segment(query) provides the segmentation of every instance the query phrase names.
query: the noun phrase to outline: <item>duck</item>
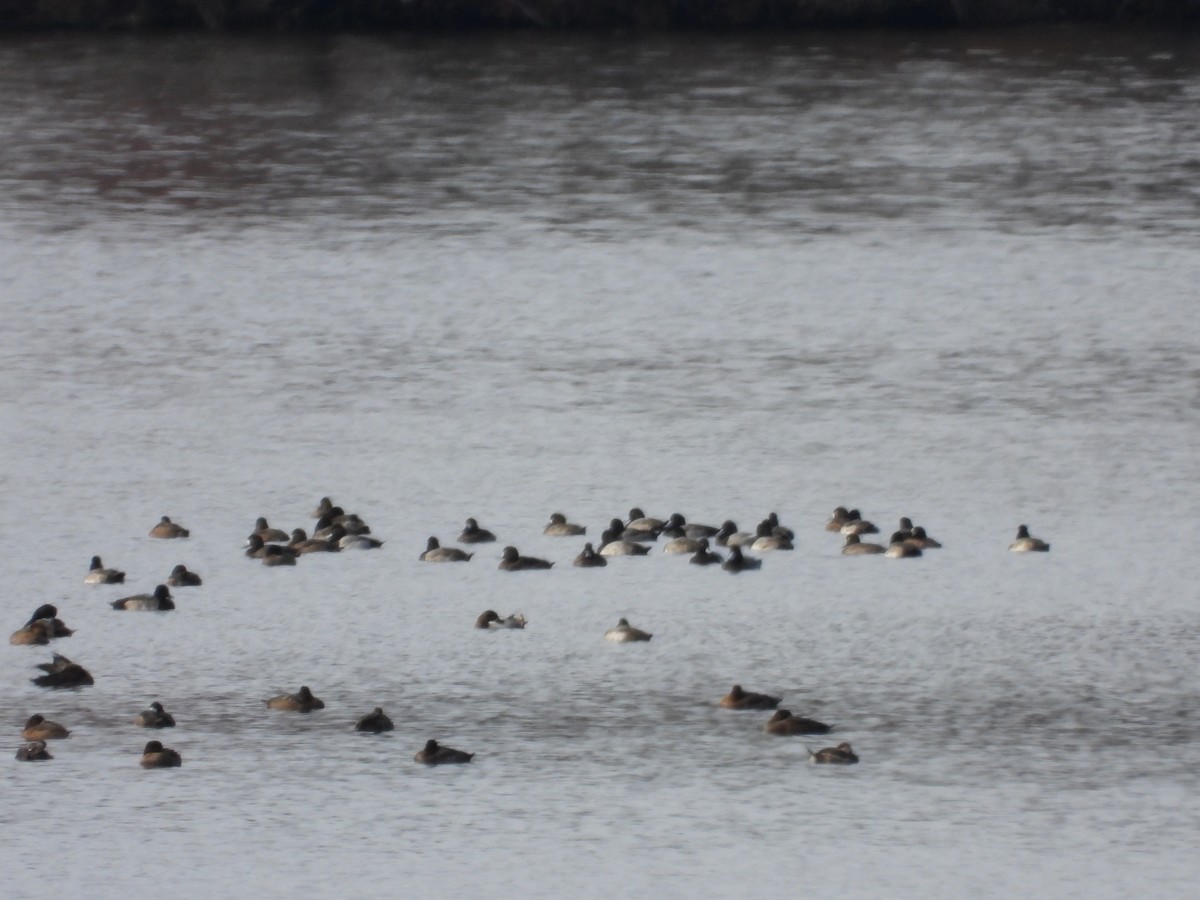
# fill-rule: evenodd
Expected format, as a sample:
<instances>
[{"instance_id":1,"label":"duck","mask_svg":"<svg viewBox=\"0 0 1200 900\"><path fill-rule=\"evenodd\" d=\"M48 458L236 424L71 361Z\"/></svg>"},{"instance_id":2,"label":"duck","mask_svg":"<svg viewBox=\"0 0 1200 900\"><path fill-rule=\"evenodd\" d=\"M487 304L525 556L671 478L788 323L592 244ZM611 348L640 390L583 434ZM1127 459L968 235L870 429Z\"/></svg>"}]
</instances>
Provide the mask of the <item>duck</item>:
<instances>
[{"instance_id":1,"label":"duck","mask_svg":"<svg viewBox=\"0 0 1200 900\"><path fill-rule=\"evenodd\" d=\"M724 560L721 555L710 549L708 538L702 538L700 545L688 561L692 564L703 565L721 564Z\"/></svg>"},{"instance_id":2,"label":"duck","mask_svg":"<svg viewBox=\"0 0 1200 900\"><path fill-rule=\"evenodd\" d=\"M923 550L942 548L942 544L934 538L928 536L925 530L922 526L914 526L910 531L908 535L907 541Z\"/></svg>"},{"instance_id":3,"label":"duck","mask_svg":"<svg viewBox=\"0 0 1200 900\"><path fill-rule=\"evenodd\" d=\"M153 594L143 594L122 598L112 602L111 606L116 610L151 611L169 611L175 609L175 605L168 588L164 583L155 587Z\"/></svg>"},{"instance_id":4,"label":"duck","mask_svg":"<svg viewBox=\"0 0 1200 900\"><path fill-rule=\"evenodd\" d=\"M125 583L125 573L121 571L104 567L100 557L92 556L89 571L84 579L84 584L110 584Z\"/></svg>"},{"instance_id":5,"label":"duck","mask_svg":"<svg viewBox=\"0 0 1200 900\"><path fill-rule=\"evenodd\" d=\"M504 548L499 566L500 570L509 571L540 569L550 569L554 563L541 558L521 556L517 549L511 545Z\"/></svg>"},{"instance_id":6,"label":"duck","mask_svg":"<svg viewBox=\"0 0 1200 900\"><path fill-rule=\"evenodd\" d=\"M776 709L782 698L764 694L744 691L740 684L734 684L727 695L721 698L718 704L721 708L736 709Z\"/></svg>"},{"instance_id":7,"label":"duck","mask_svg":"<svg viewBox=\"0 0 1200 900\"><path fill-rule=\"evenodd\" d=\"M523 614L515 614L502 618L493 610L487 610L478 617L474 624L474 628L495 630L510 629L524 629L527 621Z\"/></svg>"},{"instance_id":8,"label":"duck","mask_svg":"<svg viewBox=\"0 0 1200 900\"><path fill-rule=\"evenodd\" d=\"M719 532L719 528L704 524L687 522L682 514L677 512L671 514L661 531L662 535L674 538L679 538L683 537L697 539L715 536Z\"/></svg>"},{"instance_id":9,"label":"duck","mask_svg":"<svg viewBox=\"0 0 1200 900\"><path fill-rule=\"evenodd\" d=\"M70 736L70 731L61 724L45 719L41 714L35 714L25 722L22 732L22 738L27 741L44 741L54 739L64 739Z\"/></svg>"},{"instance_id":10,"label":"duck","mask_svg":"<svg viewBox=\"0 0 1200 900\"><path fill-rule=\"evenodd\" d=\"M391 719L383 712L382 708L377 706L369 713L359 718L355 725L355 730L360 732L377 733L394 730L394 725Z\"/></svg>"},{"instance_id":11,"label":"duck","mask_svg":"<svg viewBox=\"0 0 1200 900\"><path fill-rule=\"evenodd\" d=\"M334 542L309 538L304 528L297 528L292 531L290 542L286 546L296 554L301 555L316 552L337 552L341 549Z\"/></svg>"},{"instance_id":12,"label":"duck","mask_svg":"<svg viewBox=\"0 0 1200 900\"><path fill-rule=\"evenodd\" d=\"M878 533L879 529L875 524L863 519L858 509L852 509L847 513L847 518L840 530L843 535L856 534L860 535Z\"/></svg>"},{"instance_id":13,"label":"duck","mask_svg":"<svg viewBox=\"0 0 1200 900\"><path fill-rule=\"evenodd\" d=\"M41 761L54 759L53 757L46 749L46 741L38 740L27 743L16 750L15 759L23 761Z\"/></svg>"},{"instance_id":14,"label":"duck","mask_svg":"<svg viewBox=\"0 0 1200 900\"><path fill-rule=\"evenodd\" d=\"M672 539L663 546L663 553L680 554L694 554L701 548L702 544L707 545L707 538L696 538L685 536L679 536Z\"/></svg>"},{"instance_id":15,"label":"duck","mask_svg":"<svg viewBox=\"0 0 1200 900\"><path fill-rule=\"evenodd\" d=\"M738 527L734 521L726 520L713 538L717 545L727 547L742 546L753 542L756 536L747 532L739 531Z\"/></svg>"},{"instance_id":16,"label":"duck","mask_svg":"<svg viewBox=\"0 0 1200 900\"><path fill-rule=\"evenodd\" d=\"M1018 529L1015 541L1009 546L1009 550L1013 552L1048 552L1050 549L1050 544L1038 538L1030 536L1027 525L1021 524Z\"/></svg>"},{"instance_id":17,"label":"duck","mask_svg":"<svg viewBox=\"0 0 1200 900\"><path fill-rule=\"evenodd\" d=\"M263 552L260 558L263 565L268 566L292 566L296 565L299 554L288 546L276 544L266 544L263 548Z\"/></svg>"},{"instance_id":18,"label":"duck","mask_svg":"<svg viewBox=\"0 0 1200 900\"><path fill-rule=\"evenodd\" d=\"M619 533L610 528L601 535L601 544L598 552L602 556L644 556L650 552L650 547L643 543L622 538Z\"/></svg>"},{"instance_id":19,"label":"duck","mask_svg":"<svg viewBox=\"0 0 1200 900\"><path fill-rule=\"evenodd\" d=\"M849 511L844 506L837 506L825 526L825 530L832 532L840 532L842 528L847 522Z\"/></svg>"},{"instance_id":20,"label":"duck","mask_svg":"<svg viewBox=\"0 0 1200 900\"><path fill-rule=\"evenodd\" d=\"M891 537L889 544L884 553L885 557L892 558L915 558L923 555L922 549L906 538L903 532L895 532Z\"/></svg>"},{"instance_id":21,"label":"duck","mask_svg":"<svg viewBox=\"0 0 1200 900\"><path fill-rule=\"evenodd\" d=\"M186 565L182 564L177 564L168 577L165 583L171 587L198 586L202 586L202 578L198 574L187 569Z\"/></svg>"},{"instance_id":22,"label":"duck","mask_svg":"<svg viewBox=\"0 0 1200 900\"><path fill-rule=\"evenodd\" d=\"M10 645L44 645L49 643L51 638L51 627L45 619L39 619L27 623L10 635Z\"/></svg>"},{"instance_id":23,"label":"duck","mask_svg":"<svg viewBox=\"0 0 1200 900\"><path fill-rule=\"evenodd\" d=\"M52 662L39 664L36 666L47 674L33 678L33 683L39 686L53 688L68 688L95 684L90 673L80 665L55 652Z\"/></svg>"},{"instance_id":24,"label":"duck","mask_svg":"<svg viewBox=\"0 0 1200 900\"><path fill-rule=\"evenodd\" d=\"M607 565L607 561L604 556L596 552L591 542L585 543L584 549L573 559L573 565L579 567L603 567Z\"/></svg>"},{"instance_id":25,"label":"duck","mask_svg":"<svg viewBox=\"0 0 1200 900\"><path fill-rule=\"evenodd\" d=\"M730 556L722 563L722 567L725 571L736 573L746 570L752 570L761 568L762 564L762 560L746 557L743 553L741 546L730 546Z\"/></svg>"},{"instance_id":26,"label":"duck","mask_svg":"<svg viewBox=\"0 0 1200 900\"><path fill-rule=\"evenodd\" d=\"M452 748L440 746L436 740L430 739L426 743L423 749L414 754L414 762L432 765L469 763L476 754L463 752Z\"/></svg>"},{"instance_id":27,"label":"duck","mask_svg":"<svg viewBox=\"0 0 1200 900\"><path fill-rule=\"evenodd\" d=\"M784 538L790 542L795 540L795 536L794 531L790 528L781 524L778 516L776 512L772 511L768 515L765 520L771 527L774 534L779 537Z\"/></svg>"},{"instance_id":28,"label":"duck","mask_svg":"<svg viewBox=\"0 0 1200 900\"><path fill-rule=\"evenodd\" d=\"M646 516L640 507L632 507L629 512L629 517L623 528L637 532L650 532L656 535L663 529L666 524L665 520Z\"/></svg>"},{"instance_id":29,"label":"duck","mask_svg":"<svg viewBox=\"0 0 1200 900\"><path fill-rule=\"evenodd\" d=\"M549 523L543 528L543 534L549 536L576 536L586 534L586 527L568 521L566 516L559 512L551 513Z\"/></svg>"},{"instance_id":30,"label":"duck","mask_svg":"<svg viewBox=\"0 0 1200 900\"><path fill-rule=\"evenodd\" d=\"M150 709L143 711L136 716L132 723L141 727L154 728L160 728L175 727L176 723L174 718L163 706L160 702L155 701L150 704Z\"/></svg>"},{"instance_id":31,"label":"duck","mask_svg":"<svg viewBox=\"0 0 1200 900\"><path fill-rule=\"evenodd\" d=\"M290 539L288 533L280 529L269 526L268 520L264 517L260 516L256 520L254 528L252 533L260 536L264 542L286 542Z\"/></svg>"},{"instance_id":32,"label":"duck","mask_svg":"<svg viewBox=\"0 0 1200 900\"><path fill-rule=\"evenodd\" d=\"M629 528L618 518L613 517L610 521L607 531L611 531L620 539L634 542L647 543L658 541L660 530L635 529Z\"/></svg>"},{"instance_id":33,"label":"duck","mask_svg":"<svg viewBox=\"0 0 1200 900\"><path fill-rule=\"evenodd\" d=\"M34 611L27 623L28 624L38 621L42 621L46 623L48 631L48 635L51 639L71 636L75 631L67 627L63 621L59 619L57 607L52 604L43 604Z\"/></svg>"},{"instance_id":34,"label":"duck","mask_svg":"<svg viewBox=\"0 0 1200 900\"><path fill-rule=\"evenodd\" d=\"M859 759L852 749L850 743L844 742L835 747L825 748L815 752L810 748L806 748L809 754L810 762L824 764L853 764L858 763Z\"/></svg>"},{"instance_id":35,"label":"duck","mask_svg":"<svg viewBox=\"0 0 1200 900\"><path fill-rule=\"evenodd\" d=\"M173 749L164 747L161 742L154 740L146 744L141 755L140 764L143 768L181 767L182 763L181 755Z\"/></svg>"},{"instance_id":36,"label":"duck","mask_svg":"<svg viewBox=\"0 0 1200 900\"><path fill-rule=\"evenodd\" d=\"M329 496L323 496L320 500L315 509L310 513L310 517L314 519L319 519L330 511L334 506Z\"/></svg>"},{"instance_id":37,"label":"duck","mask_svg":"<svg viewBox=\"0 0 1200 900\"><path fill-rule=\"evenodd\" d=\"M288 546L274 543L266 543L258 534L250 534L245 545L245 557L261 559L271 555L283 554L295 558L298 554Z\"/></svg>"},{"instance_id":38,"label":"duck","mask_svg":"<svg viewBox=\"0 0 1200 900\"><path fill-rule=\"evenodd\" d=\"M607 630L604 636L606 640L617 642L645 642L651 640L652 634L631 626L626 619L622 617L615 628Z\"/></svg>"},{"instance_id":39,"label":"duck","mask_svg":"<svg viewBox=\"0 0 1200 900\"><path fill-rule=\"evenodd\" d=\"M776 711L769 721L765 724L764 729L767 733L780 736L819 734L826 734L832 731L834 727L811 719L795 716L788 710L781 709Z\"/></svg>"},{"instance_id":40,"label":"duck","mask_svg":"<svg viewBox=\"0 0 1200 900\"><path fill-rule=\"evenodd\" d=\"M189 530L172 522L170 518L163 515L159 522L149 531L149 536L153 538L169 539L182 538L187 538L190 534Z\"/></svg>"},{"instance_id":41,"label":"duck","mask_svg":"<svg viewBox=\"0 0 1200 900\"><path fill-rule=\"evenodd\" d=\"M343 533L338 539L337 544L341 550L362 550L379 549L385 543L381 540L370 536L365 532ZM336 529L344 530L344 526L338 525Z\"/></svg>"},{"instance_id":42,"label":"duck","mask_svg":"<svg viewBox=\"0 0 1200 900\"><path fill-rule=\"evenodd\" d=\"M842 555L867 555L882 554L888 549L880 544L861 541L860 535L854 534L846 535L841 551Z\"/></svg>"},{"instance_id":43,"label":"duck","mask_svg":"<svg viewBox=\"0 0 1200 900\"><path fill-rule=\"evenodd\" d=\"M757 527L755 539L750 545L751 550L757 552L766 552L774 550L793 550L793 545L790 539L777 533L774 526L767 520L763 520Z\"/></svg>"},{"instance_id":44,"label":"duck","mask_svg":"<svg viewBox=\"0 0 1200 900\"><path fill-rule=\"evenodd\" d=\"M478 543L493 542L497 539L491 531L481 528L475 518L467 518L465 522L464 528L457 538L459 543Z\"/></svg>"},{"instance_id":45,"label":"duck","mask_svg":"<svg viewBox=\"0 0 1200 900\"><path fill-rule=\"evenodd\" d=\"M449 547L442 547L436 536L429 536L426 550L420 554L419 561L448 562L469 561L474 554L465 551L459 548Z\"/></svg>"},{"instance_id":46,"label":"duck","mask_svg":"<svg viewBox=\"0 0 1200 900\"><path fill-rule=\"evenodd\" d=\"M324 702L313 695L309 687L305 685L300 687L299 691L293 694L283 694L264 700L265 705L271 709L306 713L315 710L324 709Z\"/></svg>"}]
</instances>

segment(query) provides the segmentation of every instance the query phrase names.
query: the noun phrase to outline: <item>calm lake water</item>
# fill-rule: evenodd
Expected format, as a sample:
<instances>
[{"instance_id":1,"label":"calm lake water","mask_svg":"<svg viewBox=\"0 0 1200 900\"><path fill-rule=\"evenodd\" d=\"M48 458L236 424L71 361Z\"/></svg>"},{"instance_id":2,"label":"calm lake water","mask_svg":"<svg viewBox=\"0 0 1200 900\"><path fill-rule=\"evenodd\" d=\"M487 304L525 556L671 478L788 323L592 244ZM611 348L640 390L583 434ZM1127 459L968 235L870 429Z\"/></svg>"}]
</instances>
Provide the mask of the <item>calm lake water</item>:
<instances>
[{"instance_id":1,"label":"calm lake water","mask_svg":"<svg viewBox=\"0 0 1200 900\"><path fill-rule=\"evenodd\" d=\"M38 604L53 601L76 634L51 646L92 670L95 686L54 693L29 683L52 648L5 645L0 655L10 759L25 719L37 711L74 729L47 764L4 766L3 849L8 896L150 897L167 884L189 896L994 896L1190 896L1200 875L1200 672L1198 668L1200 337L1195 311L1200 272L1200 48L1195 38L1043 29L973 34L811 34L755 38L526 36L259 39L204 36L5 38L0 44L0 392L6 619L15 630ZM569 565L584 540L541 535L556 509L598 533L631 508L750 528L772 509L796 531L796 547L737 577L658 552L591 571ZM385 547L265 568L240 551L257 515L291 530L325 494L366 519ZM946 545L916 561L844 557L823 523L837 504L857 506L887 533L907 514ZM735 681L838 727L831 739L770 737L763 714L715 707ZM157 698L180 722L163 740L184 756L181 770L141 771L134 715ZM153 588L180 561L205 577L167 614L115 613L108 601ZM418 563L429 534L451 544L469 515L500 535L463 566ZM262 699L307 683L327 707L308 716L264 711ZM429 737L478 754L470 766L424 769L411 758ZM550 572L498 572L504 543L557 562ZM809 766L804 749L851 741L858 767ZM486 608L528 616L525 632L476 632L472 620ZM621 615L655 634L650 644L616 645L601 639ZM82 584L92 554L129 574L123 587ZM352 722L378 704L397 722L391 735L359 736ZM1005 552L1020 522L1053 543L1049 555ZM193 529L185 542L146 537L163 514Z\"/></svg>"}]
</instances>

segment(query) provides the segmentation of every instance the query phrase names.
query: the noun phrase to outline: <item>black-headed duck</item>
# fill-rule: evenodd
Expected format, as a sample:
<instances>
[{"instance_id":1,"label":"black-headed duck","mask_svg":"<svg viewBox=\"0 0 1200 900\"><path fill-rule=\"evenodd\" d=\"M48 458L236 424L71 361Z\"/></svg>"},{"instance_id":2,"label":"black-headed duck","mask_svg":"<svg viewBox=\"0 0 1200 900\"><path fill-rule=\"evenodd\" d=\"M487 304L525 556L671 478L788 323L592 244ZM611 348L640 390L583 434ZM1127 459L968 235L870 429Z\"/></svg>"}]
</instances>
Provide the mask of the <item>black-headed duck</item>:
<instances>
[{"instance_id":1,"label":"black-headed duck","mask_svg":"<svg viewBox=\"0 0 1200 900\"><path fill-rule=\"evenodd\" d=\"M54 759L53 757L46 749L46 741L38 740L26 744L22 746L16 751L15 758L21 761L42 761Z\"/></svg>"},{"instance_id":2,"label":"black-headed duck","mask_svg":"<svg viewBox=\"0 0 1200 900\"><path fill-rule=\"evenodd\" d=\"M480 527L476 519L472 517L467 519L464 526L457 539L459 543L479 543L492 542L496 540L494 533Z\"/></svg>"},{"instance_id":3,"label":"black-headed duck","mask_svg":"<svg viewBox=\"0 0 1200 900\"><path fill-rule=\"evenodd\" d=\"M43 604L37 608L28 620L27 624L39 621L45 622L49 630L48 634L51 639L70 636L74 633L73 629L68 628L62 620L58 618L58 608L52 604Z\"/></svg>"},{"instance_id":4,"label":"black-headed duck","mask_svg":"<svg viewBox=\"0 0 1200 900\"><path fill-rule=\"evenodd\" d=\"M606 640L617 642L645 642L651 640L652 634L631 626L623 616L619 621L617 626L606 631L604 636Z\"/></svg>"},{"instance_id":5,"label":"black-headed duck","mask_svg":"<svg viewBox=\"0 0 1200 900\"><path fill-rule=\"evenodd\" d=\"M617 538L633 542L648 543L657 541L660 530L633 529L629 528L619 519L614 517L610 521L604 534L613 533Z\"/></svg>"},{"instance_id":6,"label":"black-headed duck","mask_svg":"<svg viewBox=\"0 0 1200 900\"><path fill-rule=\"evenodd\" d=\"M440 746L436 740L430 739L422 750L417 752L414 757L415 762L431 765L469 763L475 754L465 752L451 748Z\"/></svg>"},{"instance_id":7,"label":"black-headed duck","mask_svg":"<svg viewBox=\"0 0 1200 900\"><path fill-rule=\"evenodd\" d=\"M772 511L768 515L765 520L771 527L774 534L779 537L787 539L791 543L795 538L794 530L781 524L778 516L776 512Z\"/></svg>"},{"instance_id":8,"label":"black-headed duck","mask_svg":"<svg viewBox=\"0 0 1200 900\"><path fill-rule=\"evenodd\" d=\"M848 512L846 521L841 527L840 532L845 535L854 534L858 535L879 533L878 527L873 523L863 519L858 509L852 509Z\"/></svg>"},{"instance_id":9,"label":"black-headed duck","mask_svg":"<svg viewBox=\"0 0 1200 900\"><path fill-rule=\"evenodd\" d=\"M39 686L53 688L68 688L95 684L93 678L87 670L60 654L54 653L52 662L39 664L36 666L47 674L33 678L33 683Z\"/></svg>"},{"instance_id":10,"label":"black-headed duck","mask_svg":"<svg viewBox=\"0 0 1200 900\"><path fill-rule=\"evenodd\" d=\"M923 549L921 550L942 548L943 544L928 535L922 526L914 526L909 533L907 540L911 543Z\"/></svg>"},{"instance_id":11,"label":"black-headed duck","mask_svg":"<svg viewBox=\"0 0 1200 900\"><path fill-rule=\"evenodd\" d=\"M844 742L836 746L815 751L807 747L811 763L834 764L853 764L858 763L859 759L852 749L850 743Z\"/></svg>"},{"instance_id":12,"label":"black-headed duck","mask_svg":"<svg viewBox=\"0 0 1200 900\"><path fill-rule=\"evenodd\" d=\"M140 764L143 768L153 768L180 767L182 763L181 755L173 749L164 747L161 742L154 740L146 744L141 755Z\"/></svg>"},{"instance_id":13,"label":"black-headed duck","mask_svg":"<svg viewBox=\"0 0 1200 900\"><path fill-rule=\"evenodd\" d=\"M515 614L502 618L493 610L487 610L476 619L474 628L495 630L508 629L524 629L527 621L523 614Z\"/></svg>"},{"instance_id":14,"label":"black-headed duck","mask_svg":"<svg viewBox=\"0 0 1200 900\"><path fill-rule=\"evenodd\" d=\"M29 741L44 741L54 739L64 739L70 736L70 731L61 724L45 719L41 714L35 714L25 722L22 732L22 739Z\"/></svg>"},{"instance_id":15,"label":"black-headed duck","mask_svg":"<svg viewBox=\"0 0 1200 900\"><path fill-rule=\"evenodd\" d=\"M175 605L168 588L164 583L155 587L153 594L143 594L122 598L111 603L112 607L117 610L150 611L167 611L175 609Z\"/></svg>"},{"instance_id":16,"label":"black-headed duck","mask_svg":"<svg viewBox=\"0 0 1200 900\"><path fill-rule=\"evenodd\" d=\"M190 534L189 530L171 521L169 517L163 516L158 524L157 524L149 531L149 536L153 538L171 539L176 538L187 538Z\"/></svg>"},{"instance_id":17,"label":"black-headed duck","mask_svg":"<svg viewBox=\"0 0 1200 900\"><path fill-rule=\"evenodd\" d=\"M251 534L247 539L245 546L245 556L249 558L263 559L268 556L282 553L293 558L298 554L287 545L265 543L258 534Z\"/></svg>"},{"instance_id":18,"label":"black-headed duck","mask_svg":"<svg viewBox=\"0 0 1200 900\"><path fill-rule=\"evenodd\" d=\"M1050 546L1046 541L1030 536L1027 525L1021 524L1018 529L1015 541L1009 546L1009 550L1013 552L1049 552Z\"/></svg>"},{"instance_id":19,"label":"black-headed duck","mask_svg":"<svg viewBox=\"0 0 1200 900\"><path fill-rule=\"evenodd\" d=\"M699 547L691 557L689 561L691 564L702 565L707 565L720 564L725 560L721 555L710 549L708 539L702 539Z\"/></svg>"},{"instance_id":20,"label":"black-headed duck","mask_svg":"<svg viewBox=\"0 0 1200 900\"><path fill-rule=\"evenodd\" d=\"M384 713L381 707L375 707L371 712L358 719L355 726L356 731L376 734L394 730L394 722Z\"/></svg>"},{"instance_id":21,"label":"black-headed duck","mask_svg":"<svg viewBox=\"0 0 1200 900\"><path fill-rule=\"evenodd\" d=\"M730 556L722 563L722 567L725 571L736 573L746 570L753 570L760 569L762 565L761 560L745 556L741 546L730 546Z\"/></svg>"},{"instance_id":22,"label":"black-headed duck","mask_svg":"<svg viewBox=\"0 0 1200 900\"><path fill-rule=\"evenodd\" d=\"M586 527L568 521L564 514L557 512L550 514L550 520L543 530L543 534L549 536L576 536L586 534Z\"/></svg>"},{"instance_id":23,"label":"black-headed duck","mask_svg":"<svg viewBox=\"0 0 1200 900\"><path fill-rule=\"evenodd\" d=\"M841 551L842 555L873 555L885 553L887 548L880 544L862 541L859 535L856 534L846 535Z\"/></svg>"},{"instance_id":24,"label":"black-headed duck","mask_svg":"<svg viewBox=\"0 0 1200 900\"><path fill-rule=\"evenodd\" d=\"M585 543L584 549L573 559L573 565L580 567L603 567L607 565L607 560L595 550L592 543Z\"/></svg>"},{"instance_id":25,"label":"black-headed duck","mask_svg":"<svg viewBox=\"0 0 1200 900\"><path fill-rule=\"evenodd\" d=\"M313 695L308 686L302 686L297 693L280 695L264 700L265 705L271 709L306 713L315 710L324 709L324 702Z\"/></svg>"},{"instance_id":26,"label":"black-headed duck","mask_svg":"<svg viewBox=\"0 0 1200 900\"><path fill-rule=\"evenodd\" d=\"M906 538L903 532L895 532L891 537L889 545L885 551L884 556L890 558L916 558L923 555L922 549Z\"/></svg>"},{"instance_id":27,"label":"black-headed duck","mask_svg":"<svg viewBox=\"0 0 1200 900\"><path fill-rule=\"evenodd\" d=\"M768 520L764 520L757 526L755 539L750 543L750 549L756 552L764 552L776 550L793 550L793 545L790 539L776 532L775 527Z\"/></svg>"},{"instance_id":28,"label":"black-headed duck","mask_svg":"<svg viewBox=\"0 0 1200 900\"><path fill-rule=\"evenodd\" d=\"M92 556L89 571L84 579L84 584L113 584L124 583L125 573L115 569L105 568L99 556Z\"/></svg>"},{"instance_id":29,"label":"black-headed duck","mask_svg":"<svg viewBox=\"0 0 1200 900\"><path fill-rule=\"evenodd\" d=\"M173 569L165 583L170 587L197 586L202 586L202 579L200 575L187 569L186 565L182 564L177 564Z\"/></svg>"},{"instance_id":30,"label":"black-headed duck","mask_svg":"<svg viewBox=\"0 0 1200 900\"><path fill-rule=\"evenodd\" d=\"M672 538L679 538L683 537L695 539L701 539L715 536L720 530L716 527L698 523L687 522L683 515L677 512L671 514L661 531L661 535Z\"/></svg>"},{"instance_id":31,"label":"black-headed duck","mask_svg":"<svg viewBox=\"0 0 1200 900\"><path fill-rule=\"evenodd\" d=\"M790 711L783 709L776 711L763 728L767 733L780 736L826 734L832 731L834 727L815 720L792 715Z\"/></svg>"},{"instance_id":32,"label":"black-headed duck","mask_svg":"<svg viewBox=\"0 0 1200 900\"><path fill-rule=\"evenodd\" d=\"M474 554L455 547L442 547L437 537L429 536L426 549L420 555L418 560L436 562L462 562L469 561Z\"/></svg>"},{"instance_id":33,"label":"black-headed duck","mask_svg":"<svg viewBox=\"0 0 1200 900\"><path fill-rule=\"evenodd\" d=\"M743 546L752 543L756 536L750 533L739 530L735 522L731 520L726 520L713 538L718 546L730 547Z\"/></svg>"},{"instance_id":34,"label":"black-headed duck","mask_svg":"<svg viewBox=\"0 0 1200 900\"><path fill-rule=\"evenodd\" d=\"M150 709L141 712L134 718L134 724L142 727L153 728L160 728L175 727L176 723L174 718L163 706L160 702L155 701L150 704Z\"/></svg>"},{"instance_id":35,"label":"black-headed duck","mask_svg":"<svg viewBox=\"0 0 1200 900\"><path fill-rule=\"evenodd\" d=\"M744 691L739 684L734 684L729 693L720 699L719 706L723 708L736 709L754 709L763 710L776 708L783 698L764 694Z\"/></svg>"},{"instance_id":36,"label":"black-headed duck","mask_svg":"<svg viewBox=\"0 0 1200 900\"><path fill-rule=\"evenodd\" d=\"M512 546L506 546L503 551L499 569L507 571L512 571L538 569L550 569L554 563L541 558L521 556L517 549Z\"/></svg>"},{"instance_id":37,"label":"black-headed duck","mask_svg":"<svg viewBox=\"0 0 1200 900\"><path fill-rule=\"evenodd\" d=\"M338 552L340 549L335 542L324 540L318 540L314 538L309 538L304 529L298 528L292 531L291 539L287 545L295 554L300 555L317 552Z\"/></svg>"}]
</instances>

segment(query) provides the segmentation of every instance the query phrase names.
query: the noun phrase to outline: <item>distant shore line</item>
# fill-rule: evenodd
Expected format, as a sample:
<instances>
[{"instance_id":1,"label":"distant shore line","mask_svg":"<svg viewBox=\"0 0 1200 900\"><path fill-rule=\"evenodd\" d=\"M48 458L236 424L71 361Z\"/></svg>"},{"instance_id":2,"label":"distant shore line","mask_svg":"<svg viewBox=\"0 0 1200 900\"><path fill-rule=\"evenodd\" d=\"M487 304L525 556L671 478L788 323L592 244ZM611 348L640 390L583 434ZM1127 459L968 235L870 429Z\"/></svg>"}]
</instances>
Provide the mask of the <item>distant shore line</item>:
<instances>
[{"instance_id":1,"label":"distant shore line","mask_svg":"<svg viewBox=\"0 0 1200 900\"><path fill-rule=\"evenodd\" d=\"M55 29L134 32L198 29L217 31L493 30L530 29L591 30L798 30L807 28L978 27L1063 23L1161 26L1200 23L1200 0L903 0L38 0L0 0L0 31L13 32Z\"/></svg>"}]
</instances>

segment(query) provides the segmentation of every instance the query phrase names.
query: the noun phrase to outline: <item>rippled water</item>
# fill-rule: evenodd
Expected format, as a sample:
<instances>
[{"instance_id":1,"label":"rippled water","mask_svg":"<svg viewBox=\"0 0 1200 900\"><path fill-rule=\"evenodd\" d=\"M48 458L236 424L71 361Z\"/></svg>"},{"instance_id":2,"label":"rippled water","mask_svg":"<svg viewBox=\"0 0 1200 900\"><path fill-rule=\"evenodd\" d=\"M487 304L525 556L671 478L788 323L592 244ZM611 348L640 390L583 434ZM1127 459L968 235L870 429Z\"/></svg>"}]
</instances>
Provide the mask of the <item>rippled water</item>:
<instances>
[{"instance_id":1,"label":"rippled water","mask_svg":"<svg viewBox=\"0 0 1200 900\"><path fill-rule=\"evenodd\" d=\"M808 34L789 38L355 37L308 41L202 37L10 39L0 45L0 340L6 617L15 629L38 603L54 601L77 634L53 645L94 672L94 687L54 694L28 683L49 649L7 646L0 654L12 748L25 717L39 711L75 730L48 764L5 767L5 872L14 895L141 896L168 880L195 894L651 895L1062 896L1186 895L1197 877L1196 562L1200 369L1196 326L1200 68L1195 39L1047 30L972 34ZM772 509L797 531L797 548L738 578L659 554L590 571L569 566L582 541L540 535L556 509L598 532L633 505L749 527ZM239 555L256 515L296 528L323 493L367 518L385 548L269 570ZM786 708L834 723L863 763L834 771L806 764L805 742L764 735L765 714L716 709L732 682L783 695ZM887 531L909 514L947 546L915 562L844 558L822 524L835 504L857 505ZM154 698L175 713L182 770L144 773L135 763L147 735L129 721ZM171 614L116 614L105 601L152 588L179 561L205 576ZM501 535L465 566L418 564L427 535L451 542L469 515ZM479 754L472 766L425 771L410 759L429 736ZM261 699L306 683L327 705L312 716L264 713ZM503 542L557 561L551 572L497 572ZM529 616L525 632L477 633L471 621L486 607ZM80 583L93 553L130 574L123 588ZM613 645L600 638L622 615L656 635L648 645ZM1035 559L1004 552L1021 521L1054 545ZM354 735L352 721L379 703L398 723L390 736ZM145 533L165 513L193 529L187 542L151 541Z\"/></svg>"}]
</instances>

